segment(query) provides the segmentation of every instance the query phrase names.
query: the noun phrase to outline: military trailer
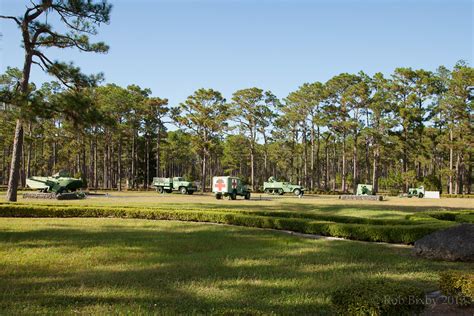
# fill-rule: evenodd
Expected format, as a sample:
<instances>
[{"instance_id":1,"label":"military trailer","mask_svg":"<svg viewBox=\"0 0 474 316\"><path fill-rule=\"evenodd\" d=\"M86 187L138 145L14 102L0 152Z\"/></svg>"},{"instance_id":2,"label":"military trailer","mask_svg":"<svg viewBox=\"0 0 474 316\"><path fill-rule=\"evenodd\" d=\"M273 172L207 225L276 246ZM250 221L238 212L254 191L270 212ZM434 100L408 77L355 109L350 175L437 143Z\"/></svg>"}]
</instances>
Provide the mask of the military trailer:
<instances>
[{"instance_id":1,"label":"military trailer","mask_svg":"<svg viewBox=\"0 0 474 316\"><path fill-rule=\"evenodd\" d=\"M212 180L212 191L215 195L216 199L221 199L226 196L230 200L236 200L236 196L243 196L247 200L249 200L251 195L250 191L247 186L242 183L241 179L237 177L225 176L214 176Z\"/></svg>"},{"instance_id":2,"label":"military trailer","mask_svg":"<svg viewBox=\"0 0 474 316\"><path fill-rule=\"evenodd\" d=\"M171 193L176 190L182 194L192 194L197 191L197 187L191 182L185 180L184 178L180 177L166 178L154 177L152 184L156 189L158 193Z\"/></svg>"},{"instance_id":3,"label":"military trailer","mask_svg":"<svg viewBox=\"0 0 474 316\"><path fill-rule=\"evenodd\" d=\"M288 182L282 182L276 181L275 177L269 177L268 182L264 182L263 191L267 194L277 194L282 195L285 193L293 193L297 196L303 195L304 193L304 189L301 185L292 184Z\"/></svg>"},{"instance_id":4,"label":"military trailer","mask_svg":"<svg viewBox=\"0 0 474 316\"><path fill-rule=\"evenodd\" d=\"M57 199L68 199L85 198L85 193L75 193L78 189L82 188L83 184L82 180L70 177L68 173L64 171L61 171L50 177L43 177L35 176L31 177L26 180L26 185L30 188L39 190L39 193L26 193L22 196L25 198L34 198Z\"/></svg>"},{"instance_id":5,"label":"military trailer","mask_svg":"<svg viewBox=\"0 0 474 316\"><path fill-rule=\"evenodd\" d=\"M373 195L373 189L372 185L366 184L358 184L357 188L356 195L360 196L369 195Z\"/></svg>"},{"instance_id":6,"label":"military trailer","mask_svg":"<svg viewBox=\"0 0 474 316\"><path fill-rule=\"evenodd\" d=\"M423 198L425 195L425 190L423 186L421 186L417 188L409 188L408 193L408 195L407 195L409 198L414 197Z\"/></svg>"}]
</instances>

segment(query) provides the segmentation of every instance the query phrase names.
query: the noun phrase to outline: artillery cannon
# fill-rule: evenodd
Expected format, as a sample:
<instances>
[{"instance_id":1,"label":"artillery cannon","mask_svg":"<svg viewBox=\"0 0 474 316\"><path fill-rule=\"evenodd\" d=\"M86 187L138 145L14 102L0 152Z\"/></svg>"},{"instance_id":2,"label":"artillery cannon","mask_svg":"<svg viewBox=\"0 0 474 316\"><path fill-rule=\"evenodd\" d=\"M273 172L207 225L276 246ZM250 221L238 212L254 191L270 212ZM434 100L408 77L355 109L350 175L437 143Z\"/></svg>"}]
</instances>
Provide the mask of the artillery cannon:
<instances>
[{"instance_id":1,"label":"artillery cannon","mask_svg":"<svg viewBox=\"0 0 474 316\"><path fill-rule=\"evenodd\" d=\"M358 184L357 187L357 191L356 189L355 195L350 195L346 194L344 195L340 195L339 198L343 200L368 200L381 201L383 200L383 196L379 195L375 195L373 191L373 186L368 184Z\"/></svg>"},{"instance_id":2,"label":"artillery cannon","mask_svg":"<svg viewBox=\"0 0 474 316\"><path fill-rule=\"evenodd\" d=\"M361 196L373 195L373 189L372 185L366 184L358 184L357 188L356 195Z\"/></svg>"},{"instance_id":3,"label":"artillery cannon","mask_svg":"<svg viewBox=\"0 0 474 316\"><path fill-rule=\"evenodd\" d=\"M276 181L276 180L273 176L268 179L268 182L264 182L264 186L263 187L264 193L269 194L277 194L282 195L285 193L293 193L297 196L300 196L304 194L304 189L301 185L292 184L288 182L282 182Z\"/></svg>"},{"instance_id":4,"label":"artillery cannon","mask_svg":"<svg viewBox=\"0 0 474 316\"><path fill-rule=\"evenodd\" d=\"M78 199L86 197L84 193L75 192L83 186L82 180L70 177L68 173L64 171L61 171L50 177L42 177L34 176L27 179L26 182L27 186L33 189L37 189L39 193L26 193L22 196L26 198L61 199Z\"/></svg>"}]
</instances>

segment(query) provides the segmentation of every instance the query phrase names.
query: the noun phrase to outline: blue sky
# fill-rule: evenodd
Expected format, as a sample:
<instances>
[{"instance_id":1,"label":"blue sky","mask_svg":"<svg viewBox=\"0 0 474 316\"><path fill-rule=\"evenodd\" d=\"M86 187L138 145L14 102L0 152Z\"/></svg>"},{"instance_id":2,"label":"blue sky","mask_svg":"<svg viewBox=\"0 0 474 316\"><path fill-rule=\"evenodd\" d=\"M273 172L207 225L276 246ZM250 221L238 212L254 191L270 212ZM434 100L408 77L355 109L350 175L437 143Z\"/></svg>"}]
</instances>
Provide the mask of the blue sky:
<instances>
[{"instance_id":1,"label":"blue sky","mask_svg":"<svg viewBox=\"0 0 474 316\"><path fill-rule=\"evenodd\" d=\"M405 0L353 1L345 0L323 1L295 0L291 1L249 0L188 0L148 1L117 0L110 2L114 5L110 25L102 26L96 39L105 41L112 47L107 55L55 50L48 52L52 59L73 61L87 73L104 72L106 80L123 86L135 84L152 89L153 95L168 98L171 105L176 105L200 87L218 89L228 99L235 90L254 86L273 91L278 97L284 97L304 82L325 81L339 73L364 71L370 74L380 71L389 75L396 67L402 66L434 70L440 65L451 67L461 58L472 64L473 54L473 2L468 0L425 1ZM8 66L21 67L23 56L19 40L20 32L11 21L0 21L0 31L3 35L0 44L0 72ZM0 0L0 13L8 15L20 15L29 1ZM32 75L32 82L39 83L50 79L36 69Z\"/></svg>"}]
</instances>

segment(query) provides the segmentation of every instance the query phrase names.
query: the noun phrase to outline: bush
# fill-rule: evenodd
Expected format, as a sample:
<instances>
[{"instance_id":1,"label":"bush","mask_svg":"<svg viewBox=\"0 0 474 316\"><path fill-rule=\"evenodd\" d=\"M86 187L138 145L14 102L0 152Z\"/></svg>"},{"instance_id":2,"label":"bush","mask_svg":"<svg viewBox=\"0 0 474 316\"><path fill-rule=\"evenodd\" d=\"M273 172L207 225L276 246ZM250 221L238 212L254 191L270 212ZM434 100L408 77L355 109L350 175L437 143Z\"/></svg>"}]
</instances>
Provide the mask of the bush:
<instances>
[{"instance_id":1,"label":"bush","mask_svg":"<svg viewBox=\"0 0 474 316\"><path fill-rule=\"evenodd\" d=\"M445 198L474 198L474 194L441 194L440 197Z\"/></svg>"},{"instance_id":2,"label":"bush","mask_svg":"<svg viewBox=\"0 0 474 316\"><path fill-rule=\"evenodd\" d=\"M304 233L347 238L356 240L410 244L428 234L455 224L454 222L437 221L413 225L395 225L389 222L385 225L350 223L340 223L303 217L299 218L280 216L278 212L272 213L272 217L267 213L250 213L236 211L210 210L148 209L143 209L131 207L108 207L25 205L0 204L0 217L102 217L135 218L155 220L169 220L207 222L252 227L278 229Z\"/></svg>"},{"instance_id":3,"label":"bush","mask_svg":"<svg viewBox=\"0 0 474 316\"><path fill-rule=\"evenodd\" d=\"M468 210L463 211L432 211L420 212L412 215L408 215L405 217L406 219L414 222L419 221L427 223L429 222L433 222L433 219L440 221L447 221L465 223L474 223L474 211Z\"/></svg>"},{"instance_id":4,"label":"bush","mask_svg":"<svg viewBox=\"0 0 474 316\"><path fill-rule=\"evenodd\" d=\"M340 315L371 315L375 316L382 315L408 315L419 314L425 309L425 293L420 289L406 284L394 283L394 281L383 279L376 279L374 280L366 280L356 283L349 287L337 289L331 293L330 300L335 312Z\"/></svg>"},{"instance_id":5,"label":"bush","mask_svg":"<svg viewBox=\"0 0 474 316\"><path fill-rule=\"evenodd\" d=\"M453 298L456 303L460 306L467 306L471 305L474 300L474 274L471 274L454 271L448 271L441 273L440 278L439 285L442 292L447 296Z\"/></svg>"}]
</instances>

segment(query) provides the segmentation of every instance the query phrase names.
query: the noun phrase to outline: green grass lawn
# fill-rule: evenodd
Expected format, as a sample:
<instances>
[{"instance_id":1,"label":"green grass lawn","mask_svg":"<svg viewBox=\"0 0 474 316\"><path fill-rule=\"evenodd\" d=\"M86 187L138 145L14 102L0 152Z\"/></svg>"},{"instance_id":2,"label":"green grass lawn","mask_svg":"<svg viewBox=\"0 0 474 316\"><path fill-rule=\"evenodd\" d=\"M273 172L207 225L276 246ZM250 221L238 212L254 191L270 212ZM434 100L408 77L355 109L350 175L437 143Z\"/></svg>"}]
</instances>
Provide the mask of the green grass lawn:
<instances>
[{"instance_id":1,"label":"green grass lawn","mask_svg":"<svg viewBox=\"0 0 474 316\"><path fill-rule=\"evenodd\" d=\"M427 290L435 289L439 272L448 269L469 270L468 264L430 261L411 256L410 247L405 246L319 239L315 240L290 236L282 233L249 228L196 223L131 219L94 218L35 219L29 218L0 218L0 314L58 313L63 314L90 313L163 313L168 312L191 313L231 313L330 314L328 295L335 287L353 284L363 279L382 276L397 282L406 282L422 286Z\"/></svg>"}]
</instances>

